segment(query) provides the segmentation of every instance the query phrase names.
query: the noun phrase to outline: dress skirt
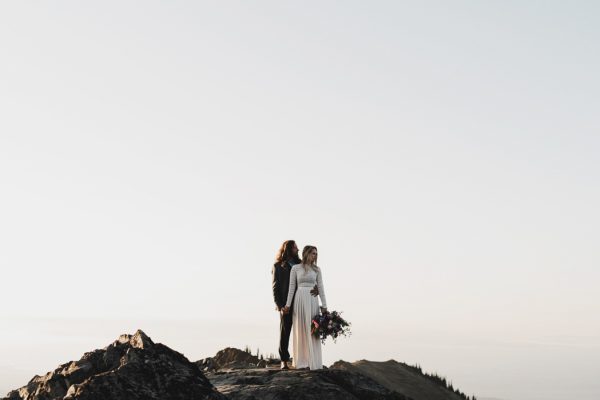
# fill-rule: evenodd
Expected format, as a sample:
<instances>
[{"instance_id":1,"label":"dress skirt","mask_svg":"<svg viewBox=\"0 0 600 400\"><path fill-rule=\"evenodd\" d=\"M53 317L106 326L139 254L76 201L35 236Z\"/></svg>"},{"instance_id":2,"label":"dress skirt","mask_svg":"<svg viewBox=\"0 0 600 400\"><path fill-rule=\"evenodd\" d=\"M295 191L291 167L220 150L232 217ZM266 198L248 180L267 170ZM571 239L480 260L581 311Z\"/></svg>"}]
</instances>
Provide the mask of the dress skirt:
<instances>
[{"instance_id":1,"label":"dress skirt","mask_svg":"<svg viewBox=\"0 0 600 400\"><path fill-rule=\"evenodd\" d=\"M293 366L296 368L322 369L322 357L321 342L319 338L315 337L311 334L311 329L312 319L320 313L319 302L317 296L313 296L310 292L314 286L298 286L294 299L292 328L293 338Z\"/></svg>"}]
</instances>

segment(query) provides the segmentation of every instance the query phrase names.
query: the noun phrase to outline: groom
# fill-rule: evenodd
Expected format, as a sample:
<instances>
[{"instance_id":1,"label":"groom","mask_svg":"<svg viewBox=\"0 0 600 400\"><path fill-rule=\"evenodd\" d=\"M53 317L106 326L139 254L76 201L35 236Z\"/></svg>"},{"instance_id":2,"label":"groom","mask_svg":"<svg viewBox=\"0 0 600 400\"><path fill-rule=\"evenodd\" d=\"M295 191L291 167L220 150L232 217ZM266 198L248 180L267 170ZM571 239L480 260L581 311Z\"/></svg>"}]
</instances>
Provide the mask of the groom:
<instances>
[{"instance_id":1,"label":"groom","mask_svg":"<svg viewBox=\"0 0 600 400\"><path fill-rule=\"evenodd\" d=\"M288 349L292 323L292 318L293 300L289 312L284 312L284 308L286 303L289 289L290 273L292 266L302 262L298 256L298 248L294 240L287 240L281 246L278 252L277 258L272 270L272 284L274 300L276 305L276 309L280 314L280 336L279 353L282 364L280 369L289 369L288 364L290 360L290 355ZM311 291L312 296L316 296L319 294L316 286Z\"/></svg>"}]
</instances>

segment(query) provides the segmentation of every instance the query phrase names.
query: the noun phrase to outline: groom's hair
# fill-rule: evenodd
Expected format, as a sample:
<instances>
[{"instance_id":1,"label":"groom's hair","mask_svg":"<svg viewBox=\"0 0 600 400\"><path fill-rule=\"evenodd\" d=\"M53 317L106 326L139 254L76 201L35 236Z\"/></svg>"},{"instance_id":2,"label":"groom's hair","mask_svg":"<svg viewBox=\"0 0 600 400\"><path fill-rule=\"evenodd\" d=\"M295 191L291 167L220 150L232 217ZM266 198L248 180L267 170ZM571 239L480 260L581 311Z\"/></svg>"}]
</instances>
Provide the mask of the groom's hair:
<instances>
[{"instance_id":1,"label":"groom's hair","mask_svg":"<svg viewBox=\"0 0 600 400\"><path fill-rule=\"evenodd\" d=\"M298 256L293 254L292 250L295 244L295 240L286 240L281 246L277 254L276 261L278 263L285 261L292 261L300 264L300 260Z\"/></svg>"}]
</instances>

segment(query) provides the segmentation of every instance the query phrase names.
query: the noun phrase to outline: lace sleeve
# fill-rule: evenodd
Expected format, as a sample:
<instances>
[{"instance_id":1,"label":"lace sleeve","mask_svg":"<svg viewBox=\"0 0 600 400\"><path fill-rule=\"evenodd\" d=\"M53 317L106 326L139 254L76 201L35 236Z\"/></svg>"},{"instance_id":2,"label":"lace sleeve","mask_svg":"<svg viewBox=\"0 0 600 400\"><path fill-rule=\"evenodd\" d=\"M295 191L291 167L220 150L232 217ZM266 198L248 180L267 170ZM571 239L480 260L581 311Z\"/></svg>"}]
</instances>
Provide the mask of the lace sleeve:
<instances>
[{"instance_id":1,"label":"lace sleeve","mask_svg":"<svg viewBox=\"0 0 600 400\"><path fill-rule=\"evenodd\" d=\"M294 296L297 282L297 275L296 271L297 269L296 267L292 267L290 274L289 286L288 295L286 303L286 307L290 307Z\"/></svg>"},{"instance_id":2,"label":"lace sleeve","mask_svg":"<svg viewBox=\"0 0 600 400\"><path fill-rule=\"evenodd\" d=\"M319 296L321 300L322 306L323 308L327 308L327 305L325 293L323 283L321 268L319 268L317 275L317 284L319 292Z\"/></svg>"}]
</instances>

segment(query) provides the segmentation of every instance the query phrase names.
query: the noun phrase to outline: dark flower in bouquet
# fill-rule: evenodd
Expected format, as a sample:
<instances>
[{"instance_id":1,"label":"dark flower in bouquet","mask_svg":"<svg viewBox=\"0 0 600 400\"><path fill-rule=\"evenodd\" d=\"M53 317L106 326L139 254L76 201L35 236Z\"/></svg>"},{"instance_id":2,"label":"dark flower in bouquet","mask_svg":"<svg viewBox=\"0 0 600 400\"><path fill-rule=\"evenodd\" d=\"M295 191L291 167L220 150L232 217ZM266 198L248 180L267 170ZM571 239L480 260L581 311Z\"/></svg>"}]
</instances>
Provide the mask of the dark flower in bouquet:
<instances>
[{"instance_id":1,"label":"dark flower in bouquet","mask_svg":"<svg viewBox=\"0 0 600 400\"><path fill-rule=\"evenodd\" d=\"M350 326L351 324L341 317L341 312L333 311L331 312L327 312L316 316L312 319L311 330L312 335L321 339L322 343L324 344L327 337L332 337L335 343L337 338L340 336L351 336Z\"/></svg>"}]
</instances>

